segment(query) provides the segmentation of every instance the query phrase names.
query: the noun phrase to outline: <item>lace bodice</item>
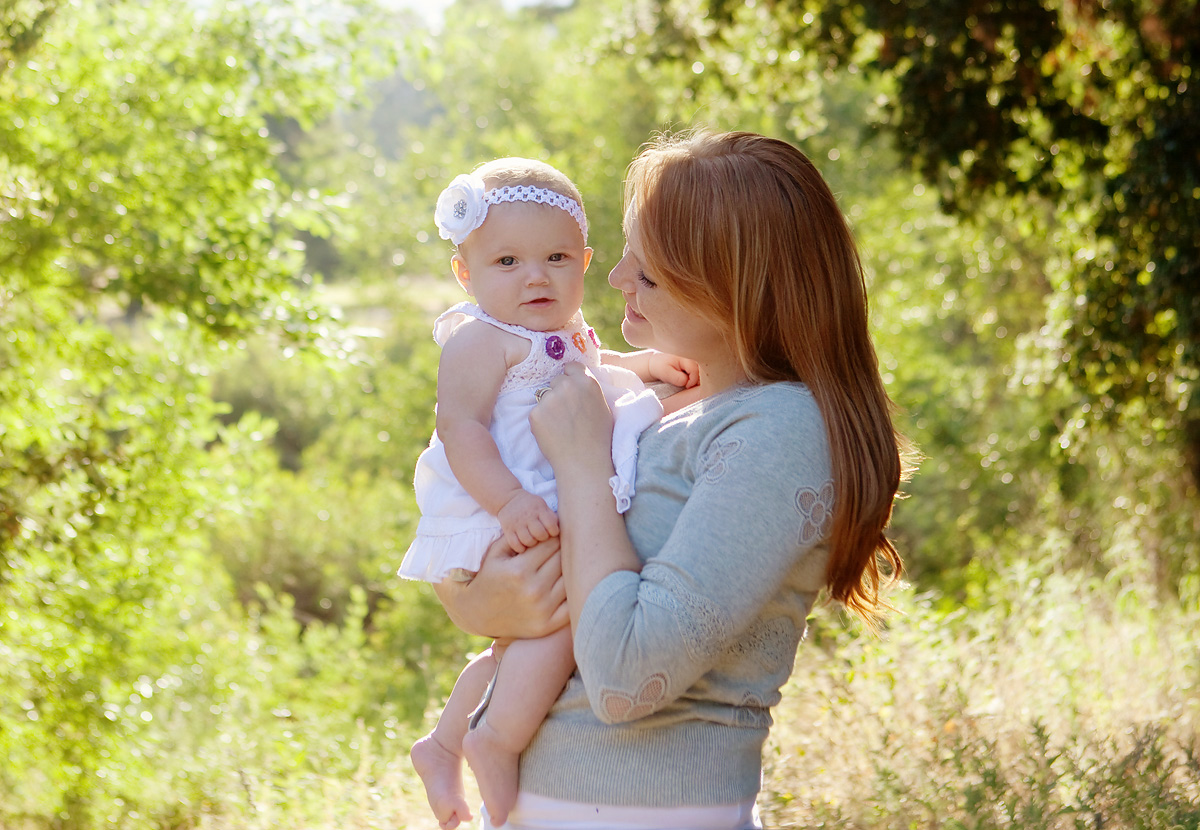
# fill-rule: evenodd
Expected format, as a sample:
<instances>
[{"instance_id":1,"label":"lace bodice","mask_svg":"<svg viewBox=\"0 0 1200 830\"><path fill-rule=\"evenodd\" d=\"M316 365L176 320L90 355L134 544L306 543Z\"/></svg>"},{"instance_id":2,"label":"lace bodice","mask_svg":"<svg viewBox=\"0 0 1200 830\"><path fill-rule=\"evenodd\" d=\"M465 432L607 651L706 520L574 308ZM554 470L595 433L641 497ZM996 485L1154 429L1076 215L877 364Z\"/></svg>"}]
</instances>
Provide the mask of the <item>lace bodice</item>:
<instances>
[{"instance_id":1,"label":"lace bodice","mask_svg":"<svg viewBox=\"0 0 1200 830\"><path fill-rule=\"evenodd\" d=\"M476 318L530 341L531 345L529 355L519 364L509 369L500 389L500 395L519 390L540 387L559 374L567 362L580 362L592 369L600 365L600 342L594 330L585 323L582 313L577 312L566 328L547 332L531 330L524 327L499 321L473 303L463 302L444 312L434 324L434 340L442 346L455 328L467 319Z\"/></svg>"}]
</instances>

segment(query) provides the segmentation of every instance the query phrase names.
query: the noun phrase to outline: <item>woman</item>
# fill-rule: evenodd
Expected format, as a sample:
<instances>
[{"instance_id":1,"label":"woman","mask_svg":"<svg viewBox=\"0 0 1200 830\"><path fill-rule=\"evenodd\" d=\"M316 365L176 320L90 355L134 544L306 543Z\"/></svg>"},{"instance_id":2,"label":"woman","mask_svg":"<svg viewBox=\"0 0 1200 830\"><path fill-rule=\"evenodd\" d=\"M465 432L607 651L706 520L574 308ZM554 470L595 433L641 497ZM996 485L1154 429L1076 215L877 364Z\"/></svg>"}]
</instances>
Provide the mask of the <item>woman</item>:
<instances>
[{"instance_id":1,"label":"woman","mask_svg":"<svg viewBox=\"0 0 1200 830\"><path fill-rule=\"evenodd\" d=\"M561 585L552 548L536 549L514 558L497 551L471 585L438 591L456 623L480 633L524 636L553 622L551 608L564 591L579 669L521 759L520 796L508 824L515 828L756 828L754 805L761 777L761 750L811 608L822 590L874 627L886 607L879 590L899 574L902 563L884 533L901 475L900 450L869 334L863 272L850 231L827 185L804 155L785 142L747 133L700 134L659 140L634 159L626 185L626 252L609 277L628 302L622 329L629 344L673 353L697 361L701 379L689 402L643 433L639 446L637 494L623 518L611 498L611 419L593 379L573 369L554 381L531 417L532 428L560 483ZM522 579L538 585L538 612L526 614L505 603L528 598Z\"/></svg>"}]
</instances>

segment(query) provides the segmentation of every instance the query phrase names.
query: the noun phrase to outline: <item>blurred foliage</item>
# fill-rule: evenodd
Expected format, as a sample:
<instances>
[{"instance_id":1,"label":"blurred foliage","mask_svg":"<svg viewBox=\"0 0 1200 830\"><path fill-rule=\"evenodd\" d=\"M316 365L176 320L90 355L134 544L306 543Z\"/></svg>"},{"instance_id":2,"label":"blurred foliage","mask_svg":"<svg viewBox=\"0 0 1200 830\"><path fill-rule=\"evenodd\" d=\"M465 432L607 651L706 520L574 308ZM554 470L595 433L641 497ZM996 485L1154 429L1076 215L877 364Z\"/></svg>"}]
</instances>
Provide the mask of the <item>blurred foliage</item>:
<instances>
[{"instance_id":1,"label":"blurred foliage","mask_svg":"<svg viewBox=\"0 0 1200 830\"><path fill-rule=\"evenodd\" d=\"M3 815L47 815L66 826L88 826L112 797L133 797L168 740L145 703L175 672L206 679L202 656L212 647L197 620L223 619L234 589L229 574L213 565L209 528L244 515L260 484L255 473L275 470L255 418L222 425L210 374L237 337L256 332L337 359L328 316L309 290L295 238L330 207L317 189L291 189L280 171L284 147L269 130L272 121L311 125L389 59L367 3L342 3L314 16L282 15L273 3L248 2L184 5L165 3L5 3L0 90L0 497L0 794Z\"/></svg>"},{"instance_id":2,"label":"blurred foliage","mask_svg":"<svg viewBox=\"0 0 1200 830\"><path fill-rule=\"evenodd\" d=\"M0 571L0 699L0 788L36 792L53 813L62 810L82 821L96 793L104 791L102 764L145 726L136 688L159 677L164 666L187 660L201 644L179 634L178 626L228 589L227 581L207 568L201 519L228 506L220 482L227 467L203 448L219 435L203 380L189 372L169 331L156 338L158 348L129 352L104 328L74 319L74 311L40 286L5 298L0 379L0 478L3 562Z\"/></svg>"},{"instance_id":3,"label":"blurred foliage","mask_svg":"<svg viewBox=\"0 0 1200 830\"><path fill-rule=\"evenodd\" d=\"M1150 416L1184 453L1193 486L1200 484L1200 245L1200 155L1192 138L1200 129L1200 90L1194 76L1200 45L1200 5L1193 0L1167 4L1142 0L972 0L956 3L862 0L833 4L802 0L771 2L716 0L648 2L647 36L656 42L666 30L677 48L657 51L661 60L692 66L721 86L744 87L745 76L765 76L776 90L806 85L808 71L795 55L809 55L821 65L868 73L876 96L874 121L954 213L987 217L1003 211L1050 219L1067 227L1046 272L1059 298L1052 319L1069 360L1063 367L1086 402L1081 414L1087 422L1124 430ZM1051 229L1034 220L1028 231L1044 235ZM747 53L766 56L748 68Z\"/></svg>"},{"instance_id":4,"label":"blurred foliage","mask_svg":"<svg viewBox=\"0 0 1200 830\"><path fill-rule=\"evenodd\" d=\"M215 395L232 407L225 420L261 419L262 435L270 431L277 461L266 469L250 471L240 488L246 497L242 512L213 528L212 549L233 576L242 600L250 601L262 585L291 595L296 612L305 620L342 621L353 588L365 589L372 609L396 585L395 571L416 526L417 512L410 485L416 458L433 430L437 353L425 317L404 311L395 297L396 312L386 336L380 331L359 331L352 360L334 363L314 360L298 352L285 357L268 340L258 339L232 357L215 379Z\"/></svg>"},{"instance_id":5,"label":"blurred foliage","mask_svg":"<svg viewBox=\"0 0 1200 830\"><path fill-rule=\"evenodd\" d=\"M435 315L461 297L430 219L437 192L455 175L497 155L532 155L563 168L583 190L596 251L584 308L608 344L620 346L621 301L604 283L622 248L620 183L626 163L653 132L697 125L758 130L798 143L831 181L863 247L882 369L902 428L927 456L892 527L919 590L884 644L865 644L826 612L815 621L795 716L864 764L851 771L821 755L820 769L779 764L765 797L774 817L889 827L852 806L876 804L923 827L919 803L965 821L986 800L1001 823L1093 810L1112 826L1132 826L1138 798L1182 824L1195 819L1194 759L1195 613L1200 606L1200 511L1189 471L1195 361L1195 159L1190 78L1196 4L1062 3L927 4L592 0L509 9L487 0L458 0L440 30L373 2L0 0L0 822L6 826L404 826L424 807L403 752L478 641L452 629L429 588L394 576L416 521L411 470L432 429L437 351L428 331ZM1003 687L1000 663L1027 674L1020 696L1045 725L996 720L973 695ZM1095 675L1116 642L1135 643L1140 688ZM865 786L838 803L805 797L806 781L840 792L829 771ZM1129 740L1144 690L1164 697ZM978 717L944 731L967 697ZM836 732L870 721L884 732L856 738ZM1061 791L1042 788L1051 771L1071 779ZM925 720L893 729L902 710Z\"/></svg>"},{"instance_id":6,"label":"blurred foliage","mask_svg":"<svg viewBox=\"0 0 1200 830\"><path fill-rule=\"evenodd\" d=\"M851 637L823 619L816 620L809 648L798 660L767 748L764 792L760 800L764 822L771 827L920 828L1122 828L1194 827L1200 816L1200 755L1196 740L1200 707L1195 693L1200 646L1193 634L1197 616L1132 589L1121 592L1078 572L1056 573L1053 561L999 568L985 596L946 611L938 591L898 596L901 612L882 641Z\"/></svg>"}]
</instances>

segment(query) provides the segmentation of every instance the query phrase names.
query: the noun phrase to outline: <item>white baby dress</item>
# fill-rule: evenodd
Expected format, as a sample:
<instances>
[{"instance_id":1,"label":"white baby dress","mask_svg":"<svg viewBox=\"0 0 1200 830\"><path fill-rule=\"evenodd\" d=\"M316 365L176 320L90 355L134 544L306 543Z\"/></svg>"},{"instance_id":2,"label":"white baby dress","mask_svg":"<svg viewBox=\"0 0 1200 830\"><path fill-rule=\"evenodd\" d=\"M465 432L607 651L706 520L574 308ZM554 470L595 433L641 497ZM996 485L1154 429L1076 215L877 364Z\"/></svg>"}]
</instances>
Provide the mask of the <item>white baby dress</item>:
<instances>
[{"instance_id":1,"label":"white baby dress","mask_svg":"<svg viewBox=\"0 0 1200 830\"><path fill-rule=\"evenodd\" d=\"M552 467L542 454L529 428L529 415L536 402L535 392L563 371L566 362L581 362L597 378L613 413L614 425L612 455L616 475L610 480L619 513L628 509L634 490L638 438L643 430L661 418L662 408L656 396L630 371L600 363L599 339L578 312L565 329L549 332L535 331L496 320L471 302L462 302L442 314L434 324L434 340L442 346L456 326L473 317L531 341L529 357L506 373L493 411L490 432L503 461L524 489L544 499L551 509L557 510L557 495ZM415 468L414 489L421 515L415 538L400 566L399 574L407 578L435 582L477 572L487 547L501 536L500 522L480 506L458 482L449 465L444 446L435 431L428 448L420 455Z\"/></svg>"}]
</instances>

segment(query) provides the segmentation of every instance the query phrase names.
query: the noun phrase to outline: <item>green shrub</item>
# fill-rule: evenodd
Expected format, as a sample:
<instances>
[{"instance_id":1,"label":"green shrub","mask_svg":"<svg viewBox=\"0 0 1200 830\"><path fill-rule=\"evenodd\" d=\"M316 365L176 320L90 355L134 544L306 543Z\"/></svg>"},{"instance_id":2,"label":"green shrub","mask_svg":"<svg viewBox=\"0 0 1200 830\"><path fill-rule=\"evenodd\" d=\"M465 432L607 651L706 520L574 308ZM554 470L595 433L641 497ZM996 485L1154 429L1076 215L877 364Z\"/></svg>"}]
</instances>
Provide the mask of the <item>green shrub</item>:
<instances>
[{"instance_id":1,"label":"green shrub","mask_svg":"<svg viewBox=\"0 0 1200 830\"><path fill-rule=\"evenodd\" d=\"M257 482L251 506L242 514L216 524L211 531L212 551L233 577L239 598L247 604L256 599L260 585L268 586L274 594L289 593L301 621L344 621L353 588L364 589L372 605L389 592L397 580L395 573L415 526L416 511L410 486L392 479L375 479L363 474L340 476L302 471L270 470Z\"/></svg>"}]
</instances>

